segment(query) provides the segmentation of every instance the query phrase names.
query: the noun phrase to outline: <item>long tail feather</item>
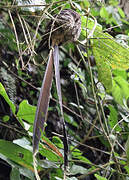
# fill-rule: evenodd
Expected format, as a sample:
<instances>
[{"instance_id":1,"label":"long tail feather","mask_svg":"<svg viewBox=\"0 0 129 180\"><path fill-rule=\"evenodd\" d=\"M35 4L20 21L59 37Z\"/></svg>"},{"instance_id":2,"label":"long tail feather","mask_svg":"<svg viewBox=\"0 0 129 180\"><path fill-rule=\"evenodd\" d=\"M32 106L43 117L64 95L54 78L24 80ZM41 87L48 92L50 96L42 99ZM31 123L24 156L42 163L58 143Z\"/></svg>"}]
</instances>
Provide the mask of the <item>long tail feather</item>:
<instances>
[{"instance_id":1,"label":"long tail feather","mask_svg":"<svg viewBox=\"0 0 129 180\"><path fill-rule=\"evenodd\" d=\"M55 76L56 82L57 93L58 95L60 108L61 114L61 120L63 127L63 133L64 139L63 137L64 151L64 168L66 171L68 164L68 146L67 133L65 128L65 124L63 112L62 100L61 87L60 73L59 70L59 50L58 46L54 46L54 50L53 54L54 60Z\"/></svg>"},{"instance_id":2,"label":"long tail feather","mask_svg":"<svg viewBox=\"0 0 129 180\"><path fill-rule=\"evenodd\" d=\"M41 131L42 132L44 128L44 124L46 119L48 108L50 97L50 92L52 83L53 73L53 50L50 50L49 58L45 74L42 85L39 98L38 101L37 109L35 119L33 133L33 153L35 154L38 150L39 143L41 135Z\"/></svg>"}]
</instances>

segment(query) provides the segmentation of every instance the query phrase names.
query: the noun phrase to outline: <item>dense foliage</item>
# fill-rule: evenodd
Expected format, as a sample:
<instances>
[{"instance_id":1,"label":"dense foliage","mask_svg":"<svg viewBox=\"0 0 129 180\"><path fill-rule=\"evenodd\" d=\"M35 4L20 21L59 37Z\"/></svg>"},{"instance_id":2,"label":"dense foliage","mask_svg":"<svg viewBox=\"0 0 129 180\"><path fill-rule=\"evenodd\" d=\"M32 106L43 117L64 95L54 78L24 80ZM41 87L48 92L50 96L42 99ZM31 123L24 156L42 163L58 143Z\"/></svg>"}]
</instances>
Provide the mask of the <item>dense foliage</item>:
<instances>
[{"instance_id":1,"label":"dense foliage","mask_svg":"<svg viewBox=\"0 0 129 180\"><path fill-rule=\"evenodd\" d=\"M43 35L47 21L53 14L58 13L61 8L70 8L75 10L81 15L82 29L78 43L68 43L60 48L60 66L62 93L64 113L64 117L68 134L69 148L69 168L67 176L67 180L85 179L94 180L125 180L129 179L129 129L128 125L129 121L129 41L129 24L128 20L129 14L127 9L116 0L102 1L61 1L55 0L37 1L15 1L8 0L0 2L0 102L0 179L23 180L35 179L32 152L32 145L33 125L35 117L36 107L40 89L48 58L48 50L44 50L41 54L36 54L35 51ZM39 148L39 153L37 157L37 168L41 179L45 179L58 180L63 179L63 152L62 133L60 119L60 111L58 101L56 88L54 79L52 86L51 98L45 132L43 132Z\"/></svg>"}]
</instances>

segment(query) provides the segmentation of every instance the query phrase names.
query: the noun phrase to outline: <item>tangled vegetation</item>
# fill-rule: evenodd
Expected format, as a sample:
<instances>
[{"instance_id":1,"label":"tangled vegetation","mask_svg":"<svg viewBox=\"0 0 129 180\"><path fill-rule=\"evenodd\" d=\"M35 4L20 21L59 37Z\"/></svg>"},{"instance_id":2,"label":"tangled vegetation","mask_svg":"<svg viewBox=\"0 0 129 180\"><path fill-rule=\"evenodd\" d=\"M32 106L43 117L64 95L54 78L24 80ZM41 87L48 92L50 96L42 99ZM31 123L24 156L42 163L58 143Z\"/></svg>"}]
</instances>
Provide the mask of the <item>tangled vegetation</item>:
<instances>
[{"instance_id":1,"label":"tangled vegetation","mask_svg":"<svg viewBox=\"0 0 129 180\"><path fill-rule=\"evenodd\" d=\"M53 15L63 9L73 9L79 13L81 17L81 34L79 40L75 43L68 43L60 47L60 65L62 96L63 102L64 118L68 135L69 150L68 157L69 165L66 180L82 180L86 179L93 180L129 180L129 125L129 42L129 24L128 20L129 14L123 5L119 4L118 0L101 1L81 0L69 0L65 1L61 0L27 1L19 1L6 0L0 2L0 102L0 179L9 180L24 180L35 179L33 162L32 143L33 129L37 102L48 58L48 49L45 49L42 53L36 54L35 50L38 46L44 34L46 23ZM64 178L63 154L64 152L62 132L60 118L60 111L56 87L54 79L52 84L52 88L47 120L45 130L42 134L36 163L38 172L42 180L60 180Z\"/></svg>"}]
</instances>

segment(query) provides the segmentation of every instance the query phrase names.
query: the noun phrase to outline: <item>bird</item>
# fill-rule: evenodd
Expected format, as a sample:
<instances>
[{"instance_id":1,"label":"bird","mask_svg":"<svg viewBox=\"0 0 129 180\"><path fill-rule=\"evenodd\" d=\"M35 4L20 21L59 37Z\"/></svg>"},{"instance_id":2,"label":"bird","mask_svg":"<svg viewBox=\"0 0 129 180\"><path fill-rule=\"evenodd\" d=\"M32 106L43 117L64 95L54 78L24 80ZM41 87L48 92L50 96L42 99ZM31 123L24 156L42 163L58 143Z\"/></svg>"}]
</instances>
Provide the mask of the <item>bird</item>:
<instances>
[{"instance_id":1,"label":"bird","mask_svg":"<svg viewBox=\"0 0 129 180\"><path fill-rule=\"evenodd\" d=\"M55 71L55 75L57 91L60 106L62 123L63 125L63 129L65 140L66 138L65 125L63 117L62 99L61 92L60 78L59 67L59 46L64 44L70 41L70 42L74 42L79 38L81 31L81 19L79 14L75 11L71 9L64 9L59 12L59 13L54 15L52 19L50 20L46 26L46 30L42 40L41 41L36 51L37 54L43 51L44 49L49 48L50 50L48 61L40 93L38 101L37 107L34 124L33 135L33 154L36 154L38 150L39 140L40 142L41 133L44 129L44 122L45 124L47 114L50 97L50 93L53 76L53 64L54 62ZM68 146L66 141L64 140L64 149L66 149L66 152L64 156L64 163L65 161L64 168L66 164L67 166L67 158Z\"/></svg>"},{"instance_id":2,"label":"bird","mask_svg":"<svg viewBox=\"0 0 129 180\"><path fill-rule=\"evenodd\" d=\"M37 54L38 54L45 50L45 49L49 49L56 44L57 45L59 46L68 42L77 42L75 41L79 38L81 30L81 19L79 13L71 9L63 9L65 10L61 10L59 14L55 14L52 19L48 21L47 26L46 24L45 32L42 39L39 44L37 49L35 50Z\"/></svg>"}]
</instances>

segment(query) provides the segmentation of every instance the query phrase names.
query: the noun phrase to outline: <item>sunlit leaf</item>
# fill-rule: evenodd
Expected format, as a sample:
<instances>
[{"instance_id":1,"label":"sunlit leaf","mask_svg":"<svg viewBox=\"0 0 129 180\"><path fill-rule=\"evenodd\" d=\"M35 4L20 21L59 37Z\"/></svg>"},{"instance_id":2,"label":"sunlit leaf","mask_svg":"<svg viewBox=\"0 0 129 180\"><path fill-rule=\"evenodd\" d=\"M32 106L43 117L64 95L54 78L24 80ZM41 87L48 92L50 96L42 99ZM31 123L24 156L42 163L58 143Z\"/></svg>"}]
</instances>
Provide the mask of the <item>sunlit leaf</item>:
<instances>
[{"instance_id":1,"label":"sunlit leaf","mask_svg":"<svg viewBox=\"0 0 129 180\"><path fill-rule=\"evenodd\" d=\"M108 18L109 14L105 7L103 6L100 11L100 16L103 18Z\"/></svg>"},{"instance_id":2,"label":"sunlit leaf","mask_svg":"<svg viewBox=\"0 0 129 180\"><path fill-rule=\"evenodd\" d=\"M129 84L126 80L119 76L115 77L114 79L121 89L121 91L123 95L123 97L127 100L129 96Z\"/></svg>"},{"instance_id":3,"label":"sunlit leaf","mask_svg":"<svg viewBox=\"0 0 129 180\"><path fill-rule=\"evenodd\" d=\"M118 6L118 11L122 18L125 18L125 14L123 10L119 7Z\"/></svg>"},{"instance_id":4,"label":"sunlit leaf","mask_svg":"<svg viewBox=\"0 0 129 180\"><path fill-rule=\"evenodd\" d=\"M125 168L125 169L128 174L129 174L129 166L127 165L123 167Z\"/></svg>"},{"instance_id":5,"label":"sunlit leaf","mask_svg":"<svg viewBox=\"0 0 129 180\"><path fill-rule=\"evenodd\" d=\"M129 85L127 81L120 76L117 76L113 78L113 83L112 94L117 103L122 104L120 105L124 105L123 100L125 100L123 99L128 100L129 96Z\"/></svg>"},{"instance_id":6,"label":"sunlit leaf","mask_svg":"<svg viewBox=\"0 0 129 180\"><path fill-rule=\"evenodd\" d=\"M63 157L59 150L49 139L44 136L43 135L42 140L56 153L56 154L62 158L63 158Z\"/></svg>"},{"instance_id":7,"label":"sunlit leaf","mask_svg":"<svg viewBox=\"0 0 129 180\"><path fill-rule=\"evenodd\" d=\"M24 167L28 168L29 170L33 171L33 165L32 152L30 152L30 151L19 146L11 142L3 140L0 140L0 154L2 154L11 160L23 166Z\"/></svg>"},{"instance_id":8,"label":"sunlit leaf","mask_svg":"<svg viewBox=\"0 0 129 180\"><path fill-rule=\"evenodd\" d=\"M113 72L112 72L114 76L120 76L121 77L125 80L127 80L127 72L123 69L114 69Z\"/></svg>"},{"instance_id":9,"label":"sunlit leaf","mask_svg":"<svg viewBox=\"0 0 129 180\"><path fill-rule=\"evenodd\" d=\"M115 40L112 36L107 33L103 33L98 31L95 31L94 34L93 46L94 46L93 51L95 58L96 56L96 52L98 53L99 59L101 59L114 69L119 68L124 69L128 69L129 65L129 48L126 48L117 42ZM99 61L98 59L97 61Z\"/></svg>"},{"instance_id":10,"label":"sunlit leaf","mask_svg":"<svg viewBox=\"0 0 129 180\"><path fill-rule=\"evenodd\" d=\"M14 114L15 114L16 108L12 101L10 100L7 94L3 85L2 84L1 82L0 85L0 95L3 96L3 97L10 107L13 113Z\"/></svg>"},{"instance_id":11,"label":"sunlit leaf","mask_svg":"<svg viewBox=\"0 0 129 180\"><path fill-rule=\"evenodd\" d=\"M113 79L113 83L112 94L116 102L122 105L123 105L123 95L121 89L115 81Z\"/></svg>"},{"instance_id":12,"label":"sunlit leaf","mask_svg":"<svg viewBox=\"0 0 129 180\"><path fill-rule=\"evenodd\" d=\"M39 152L43 155L42 156L46 157L49 161L54 161L57 162L55 161L60 162L58 161L63 162L62 156L61 158L56 152L55 152L51 149L43 145L41 147L40 145L38 146L42 148L39 148Z\"/></svg>"},{"instance_id":13,"label":"sunlit leaf","mask_svg":"<svg viewBox=\"0 0 129 180\"><path fill-rule=\"evenodd\" d=\"M52 141L58 148L63 148L63 143L59 137L55 136L53 136Z\"/></svg>"},{"instance_id":14,"label":"sunlit leaf","mask_svg":"<svg viewBox=\"0 0 129 180\"><path fill-rule=\"evenodd\" d=\"M33 106L29 104L27 100L24 100L20 103L19 108L17 115L18 118L26 120L28 123L33 124L34 122L35 115L36 111L36 106Z\"/></svg>"},{"instance_id":15,"label":"sunlit leaf","mask_svg":"<svg viewBox=\"0 0 129 180\"><path fill-rule=\"evenodd\" d=\"M3 122L5 122L9 121L10 117L7 115L6 115L2 118Z\"/></svg>"},{"instance_id":16,"label":"sunlit leaf","mask_svg":"<svg viewBox=\"0 0 129 180\"><path fill-rule=\"evenodd\" d=\"M76 149L73 151L72 152L73 157L83 161L88 164L92 164L93 163L89 161L91 160L89 160L85 157L83 156L81 151L78 149Z\"/></svg>"},{"instance_id":17,"label":"sunlit leaf","mask_svg":"<svg viewBox=\"0 0 129 180\"><path fill-rule=\"evenodd\" d=\"M95 174L95 176L97 179L98 180L106 180L108 179L97 174Z\"/></svg>"},{"instance_id":18,"label":"sunlit leaf","mask_svg":"<svg viewBox=\"0 0 129 180\"><path fill-rule=\"evenodd\" d=\"M108 92L111 92L112 88L112 75L110 67L106 61L104 60L103 55L100 55L100 54L95 47L94 49L93 47L96 60L96 64L98 69L98 78L99 80L104 86Z\"/></svg>"},{"instance_id":19,"label":"sunlit leaf","mask_svg":"<svg viewBox=\"0 0 129 180\"><path fill-rule=\"evenodd\" d=\"M14 140L13 143L19 145L19 146L31 151L32 151L32 147L30 141L26 140L28 139L24 137L23 138Z\"/></svg>"},{"instance_id":20,"label":"sunlit leaf","mask_svg":"<svg viewBox=\"0 0 129 180\"><path fill-rule=\"evenodd\" d=\"M73 117L68 115L65 113L64 112L64 117L65 121L72 125L76 127L78 127L78 124L75 122Z\"/></svg>"}]
</instances>

